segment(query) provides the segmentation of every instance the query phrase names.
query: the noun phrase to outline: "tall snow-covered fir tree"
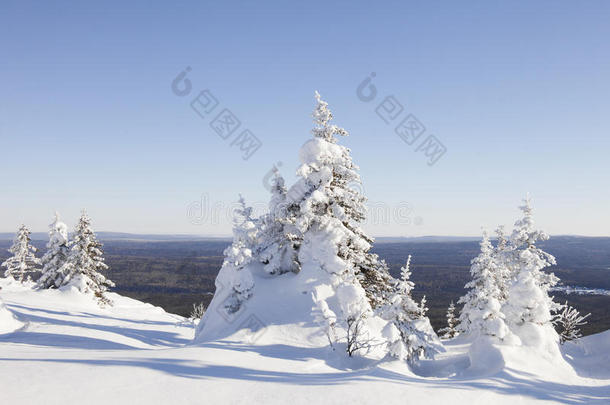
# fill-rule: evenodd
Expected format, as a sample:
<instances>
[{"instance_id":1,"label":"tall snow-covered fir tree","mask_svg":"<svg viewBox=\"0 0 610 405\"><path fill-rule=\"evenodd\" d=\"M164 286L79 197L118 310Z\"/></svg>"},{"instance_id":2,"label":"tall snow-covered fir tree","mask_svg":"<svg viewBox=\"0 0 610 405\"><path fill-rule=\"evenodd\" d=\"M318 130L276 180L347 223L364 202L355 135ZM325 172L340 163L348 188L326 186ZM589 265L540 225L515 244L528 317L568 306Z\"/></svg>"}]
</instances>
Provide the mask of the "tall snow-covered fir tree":
<instances>
[{"instance_id":1,"label":"tall snow-covered fir tree","mask_svg":"<svg viewBox=\"0 0 610 405\"><path fill-rule=\"evenodd\" d=\"M495 251L486 232L485 231L480 246L480 254L472 260L470 272L472 279L464 287L470 290L457 302L463 304L459 319L459 330L465 334L475 337L482 335L493 336L501 340L507 335L508 331L501 308L502 287L499 283L503 282L499 276L502 271L494 256Z\"/></svg>"},{"instance_id":2,"label":"tall snow-covered fir tree","mask_svg":"<svg viewBox=\"0 0 610 405\"><path fill-rule=\"evenodd\" d=\"M64 276L63 271L68 260L70 250L68 236L68 229L65 223L61 222L58 212L55 214L54 222L49 225L49 240L47 244L47 250L41 259L42 267L42 276L36 281L39 288L57 288L61 286Z\"/></svg>"},{"instance_id":3,"label":"tall snow-covered fir tree","mask_svg":"<svg viewBox=\"0 0 610 405\"><path fill-rule=\"evenodd\" d=\"M501 311L505 314L508 327L519 336L524 327L534 325L547 326L547 330L554 332L553 328L548 328L551 324L553 317L552 313L561 307L549 296L549 291L559 280L554 274L542 272L544 268L556 264L555 258L536 246L536 242L540 240L544 241L549 238L547 234L534 228L533 213L530 200L528 195L520 209L523 213L523 217L515 223L515 227L511 236L510 242L512 250L512 267L516 270L515 278L508 291L508 298ZM531 333L524 331L530 338Z\"/></svg>"},{"instance_id":4,"label":"tall snow-covered fir tree","mask_svg":"<svg viewBox=\"0 0 610 405\"><path fill-rule=\"evenodd\" d=\"M111 302L104 294L109 288L115 286L113 282L105 277L101 272L107 270L108 266L104 262L102 244L98 241L94 232L91 227L91 220L84 209L74 231L73 239L70 244L70 251L67 262L57 274L54 283L56 287L67 286L72 286L78 288L81 292L88 293L93 293L101 305L111 304Z\"/></svg>"},{"instance_id":5,"label":"tall snow-covered fir tree","mask_svg":"<svg viewBox=\"0 0 610 405\"><path fill-rule=\"evenodd\" d=\"M367 293L357 279L366 260L372 241L360 227L365 217L364 197L349 184L360 183L360 178L347 148L338 144L336 136L348 136L347 131L330 123L333 117L327 105L316 91L317 104L313 113L314 127L312 131L313 137L302 146L299 155L302 164L297 171L299 178L288 192L289 199L288 204L299 209L294 214L294 223L301 240L297 258L302 269L318 278L320 285L331 285L333 290L328 290L324 299L335 296L336 330L339 335L344 334L348 353L352 356L354 347L365 347L368 340L366 320L371 318L372 310Z\"/></svg>"},{"instance_id":6,"label":"tall snow-covered fir tree","mask_svg":"<svg viewBox=\"0 0 610 405\"><path fill-rule=\"evenodd\" d=\"M411 295L414 285L410 278L410 266L411 256L409 256L405 266L401 268L401 278L395 283L394 292L389 302L380 311L382 317L390 322L383 332L388 340L388 350L389 354L400 359L405 359L411 362L415 362L421 358L431 358L436 353L442 350L442 346L426 315L425 300L419 305L414 301Z\"/></svg>"},{"instance_id":7,"label":"tall snow-covered fir tree","mask_svg":"<svg viewBox=\"0 0 610 405\"><path fill-rule=\"evenodd\" d=\"M313 137L300 148L296 183L286 190L282 176L275 175L271 189L271 200L268 213L256 219L242 213L234 229L234 239L216 281L217 291L196 333L196 339L200 341L230 332L232 315L238 316L241 308L245 311L256 310L269 317L270 322L286 323L285 312L278 312L278 307L293 300L300 303L294 314L304 328L314 328L314 339L324 338L334 350L343 346L348 355L371 353L382 354L385 342L381 331L387 322L373 311L373 306L391 296L394 281L387 271L387 266L370 252L372 239L366 235L361 226L366 214L363 197L353 185L359 183L360 179L348 149L338 144L338 137L347 135L346 131L330 123L332 116L326 104L316 92L317 103L313 115L314 122ZM285 288L272 297L258 295L254 290L254 282L261 283L260 291L269 294L269 285L282 286L285 281ZM266 302L273 302L281 297L282 301L265 311ZM380 287L380 280L387 284Z\"/></svg>"},{"instance_id":8,"label":"tall snow-covered fir tree","mask_svg":"<svg viewBox=\"0 0 610 405\"><path fill-rule=\"evenodd\" d=\"M302 237L298 259L302 265L304 261L315 260L323 269L332 274L341 275L352 282L358 281L365 291L368 301L372 306L376 306L390 295L392 287L392 279L385 264L370 252L373 239L366 234L361 226L366 214L365 197L355 188L349 185L361 183L357 165L353 163L349 149L338 144L336 136L348 136L347 131L330 123L333 116L327 105L316 91L317 104L313 113L314 125L313 138L304 144L300 151L301 165L297 172L300 178L288 193L300 210L295 217L295 224Z\"/></svg>"},{"instance_id":9,"label":"tall snow-covered fir tree","mask_svg":"<svg viewBox=\"0 0 610 405\"><path fill-rule=\"evenodd\" d=\"M240 194L239 203L239 207L234 211L233 230L233 243L224 251L225 257L221 270L217 279L217 288L230 288L230 293L229 298L225 303L225 309L230 313L234 313L238 311L246 300L251 297L254 286L253 276L247 266L253 259L253 253L259 244L258 240L259 228L256 220L252 216L252 208L246 205L244 198Z\"/></svg>"},{"instance_id":10,"label":"tall snow-covered fir tree","mask_svg":"<svg viewBox=\"0 0 610 405\"><path fill-rule=\"evenodd\" d=\"M40 263L40 259L35 256L37 249L31 244L30 231L25 225L21 225L15 237L12 245L8 250L12 255L0 265L6 268L4 276L13 278L17 281L22 282L30 280L32 274L38 271L37 267Z\"/></svg>"},{"instance_id":11,"label":"tall snow-covered fir tree","mask_svg":"<svg viewBox=\"0 0 610 405\"><path fill-rule=\"evenodd\" d=\"M459 335L457 328L458 324L458 320L455 314L455 305L452 300L447 310L446 316L447 322L447 326L439 330L439 334L442 334L441 338L446 339L451 339Z\"/></svg>"}]
</instances>

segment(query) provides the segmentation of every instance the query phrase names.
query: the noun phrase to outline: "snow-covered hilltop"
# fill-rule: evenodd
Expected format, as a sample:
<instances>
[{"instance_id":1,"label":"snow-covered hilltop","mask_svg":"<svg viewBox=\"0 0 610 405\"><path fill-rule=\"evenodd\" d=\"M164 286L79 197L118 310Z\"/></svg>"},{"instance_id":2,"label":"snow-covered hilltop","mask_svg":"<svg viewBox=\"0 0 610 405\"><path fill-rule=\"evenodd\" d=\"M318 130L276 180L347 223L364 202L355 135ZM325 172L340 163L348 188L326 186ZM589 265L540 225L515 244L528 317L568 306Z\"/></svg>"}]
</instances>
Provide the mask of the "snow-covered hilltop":
<instances>
[{"instance_id":1,"label":"snow-covered hilltop","mask_svg":"<svg viewBox=\"0 0 610 405\"><path fill-rule=\"evenodd\" d=\"M419 303L413 299L409 254L398 278L391 276L387 264L371 251L374 241L362 228L366 213L357 167L353 162L349 150L338 142L348 132L331 123L333 116L317 92L313 136L299 151L298 181L288 188L279 172L275 172L268 212L256 218L243 197L236 211L233 240L217 277L215 296L200 320L188 320L143 303L107 291L114 284L106 278L102 248L84 211L71 239L57 216L50 226L48 250L40 261L31 247L27 227L21 226L10 251L14 255L4 263L7 278L0 280L0 394L7 403L158 403L357 403L400 403L425 401L439 403L503 403L549 401L567 403L610 403L610 331L581 339L578 328L586 319L575 308L555 302L549 293L559 280L546 270L556 259L536 245L549 237L536 228L529 196L521 207L521 215L510 234L498 227L495 246L487 234L482 237L479 255L472 260L471 277L465 295L447 311L448 324L439 338L428 322L425 296ZM29 276L39 271L43 274L34 283Z\"/></svg>"},{"instance_id":2,"label":"snow-covered hilltop","mask_svg":"<svg viewBox=\"0 0 610 405\"><path fill-rule=\"evenodd\" d=\"M301 164L297 170L298 179L289 189L277 171L274 179L268 213L256 219L242 197L236 213L233 244L225 251L226 258L216 281L217 291L197 330L196 342L206 342L227 338L252 342L259 339L266 344L297 344L327 349L335 355L358 356L373 360L396 358L415 364L423 358L430 359L445 350L426 316L425 301L417 304L410 295L414 285L410 280L409 257L399 279L392 278L386 264L370 251L374 240L366 234L361 225L365 218L365 197L352 185L360 183L358 168L351 159L350 150L339 144L339 138L349 134L330 122L333 117L326 102L316 93L317 104L313 114L314 121L313 138L304 143L299 153ZM516 348L561 362L559 343L578 336L578 312L574 310L575 322L562 322L562 305L554 302L549 292L559 279L543 270L555 263L555 258L536 246L549 237L535 227L529 196L520 208L523 213L508 236L500 226L497 231L497 246L485 234L481 243L481 253L472 262L472 281L465 286L469 290L458 302L463 305L457 320L450 326L449 337L461 334L470 341L472 358L479 357L479 349L500 345L511 349ZM558 322L564 326L561 339L554 326Z\"/></svg>"},{"instance_id":3,"label":"snow-covered hilltop","mask_svg":"<svg viewBox=\"0 0 610 405\"><path fill-rule=\"evenodd\" d=\"M563 348L570 370L551 363L539 363L520 353L504 351L502 360L481 350L482 361L475 370L469 365L468 344L458 338L444 343L446 351L433 360L423 360L411 369L403 361L377 362L354 357L341 359L329 355L326 350L304 345L307 336L284 336L284 341L294 340L294 344L273 344L273 329L250 345L247 341L222 340L193 345L194 327L184 318L166 313L162 309L111 293L112 307L100 308L96 301L75 290L47 290L39 291L0 279L0 297L22 324L16 332L0 335L0 396L2 403L17 405L43 402L47 404L113 404L290 403L294 404L379 403L390 404L419 403L488 403L501 404L530 403L607 404L610 397L610 332L585 337L578 344L566 343ZM294 331L302 331L295 324Z\"/></svg>"}]
</instances>

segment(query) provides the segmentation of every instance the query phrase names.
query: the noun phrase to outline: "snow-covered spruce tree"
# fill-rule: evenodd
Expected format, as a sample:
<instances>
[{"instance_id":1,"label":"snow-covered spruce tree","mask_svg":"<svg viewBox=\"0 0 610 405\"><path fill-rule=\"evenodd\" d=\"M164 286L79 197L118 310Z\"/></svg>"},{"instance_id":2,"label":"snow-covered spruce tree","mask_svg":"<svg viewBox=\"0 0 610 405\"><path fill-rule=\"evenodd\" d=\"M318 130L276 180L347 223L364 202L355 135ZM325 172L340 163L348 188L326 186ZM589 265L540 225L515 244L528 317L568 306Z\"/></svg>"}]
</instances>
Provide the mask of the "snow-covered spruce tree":
<instances>
[{"instance_id":1,"label":"snow-covered spruce tree","mask_svg":"<svg viewBox=\"0 0 610 405\"><path fill-rule=\"evenodd\" d=\"M428 319L425 315L425 298L420 305L414 301L411 295L414 285L410 278L410 266L411 256L409 256L406 265L401 268L401 278L395 283L394 292L389 302L380 311L382 317L390 322L383 332L388 342L388 350L389 354L400 359L405 359L411 362L415 362L421 358L431 358L436 353L442 350L442 346Z\"/></svg>"},{"instance_id":2,"label":"snow-covered spruce tree","mask_svg":"<svg viewBox=\"0 0 610 405\"><path fill-rule=\"evenodd\" d=\"M516 273L516 271L513 267L511 245L510 245L503 226L498 226L495 232L497 240L497 243L493 250L493 259L495 266L494 276L496 285L498 289L498 300L502 305L508 297L508 289L512 279Z\"/></svg>"},{"instance_id":3,"label":"snow-covered spruce tree","mask_svg":"<svg viewBox=\"0 0 610 405\"><path fill-rule=\"evenodd\" d=\"M549 290L558 282L558 278L552 273L546 273L541 270L556 263L555 258L536 246L536 241L549 239L547 234L534 228L533 213L529 197L527 197L520 208L524 216L516 222L510 241L512 252L511 258L513 267L516 272L515 278L511 284L508 293L508 298L502 308L506 318L506 322L512 332L521 338L523 344L539 344L541 338L549 337L556 341L558 337L551 324L553 317L552 313L558 310L559 306L549 295Z\"/></svg>"},{"instance_id":4,"label":"snow-covered spruce tree","mask_svg":"<svg viewBox=\"0 0 610 405\"><path fill-rule=\"evenodd\" d=\"M108 266L104 262L102 244L98 241L94 232L91 227L91 220L84 209L74 231L73 239L70 243L70 251L67 262L57 274L54 283L56 287L69 286L75 287L84 293L92 293L97 299L100 305L111 305L112 303L110 299L106 297L104 293L111 287L116 286L113 282L105 277L101 272L107 270Z\"/></svg>"},{"instance_id":5,"label":"snow-covered spruce tree","mask_svg":"<svg viewBox=\"0 0 610 405\"><path fill-rule=\"evenodd\" d=\"M314 121L313 138L304 144L300 152L301 165L297 172L300 178L288 193L298 210L295 216L295 225L302 238L298 257L299 263L314 260L327 271L332 274L342 275L351 280L353 275L365 291L369 302L374 308L388 298L392 289L392 279L386 265L378 259L377 255L370 252L373 239L365 233L361 226L366 214L365 197L349 184L359 184L361 180L357 172L358 168L353 162L348 148L337 144L337 136L348 136L347 131L330 123L333 117L326 102L315 92L317 104L313 114Z\"/></svg>"},{"instance_id":6,"label":"snow-covered spruce tree","mask_svg":"<svg viewBox=\"0 0 610 405\"><path fill-rule=\"evenodd\" d=\"M566 301L561 312L555 321L559 328L560 342L563 345L566 341L570 341L578 339L582 337L580 326L583 326L587 324L586 318L587 318L591 315L590 313L582 317L576 308L569 306L567 301Z\"/></svg>"},{"instance_id":7,"label":"snow-covered spruce tree","mask_svg":"<svg viewBox=\"0 0 610 405\"><path fill-rule=\"evenodd\" d=\"M380 272L387 271L374 254L370 253L372 238L366 235L361 226L366 214L365 197L355 188L349 186L359 183L358 167L353 163L349 149L338 144L336 136L348 136L347 131L331 124L332 115L327 105L316 91L317 104L313 113L314 125L313 138L306 142L300 150L301 165L297 171L299 178L288 192L287 206L298 208L294 214L294 225L300 240L298 251L298 262L303 270L316 275L320 279L319 286L329 284L334 292L328 291L318 300L332 299L334 303L330 312L337 314L334 329L337 335L355 337L369 343L367 325L373 314L371 305L383 299L382 292L391 290L391 285L382 286L379 281L385 278ZM370 347L368 343L356 343L352 347ZM358 333L354 335L350 329L357 325ZM362 324L355 323L354 319L362 320ZM392 280L387 273L387 279Z\"/></svg>"},{"instance_id":8,"label":"snow-covered spruce tree","mask_svg":"<svg viewBox=\"0 0 610 405\"><path fill-rule=\"evenodd\" d=\"M287 201L287 191L283 178L275 167L271 189L271 197L269 205L269 212L261 218L259 242L256 253L263 264L266 272L273 275L300 271L300 266L297 256L297 251L300 241L298 233L294 225L294 215L297 207L289 205Z\"/></svg>"},{"instance_id":9,"label":"snow-covered spruce tree","mask_svg":"<svg viewBox=\"0 0 610 405\"><path fill-rule=\"evenodd\" d=\"M256 220L252 216L252 207L247 206L243 197L240 194L239 203L239 207L234 211L233 238L233 242L224 252L225 258L217 280L222 286L230 289L228 299L223 303L228 313L235 313L240 309L245 301L251 297L254 286L254 282L250 270L246 267L253 260L253 252L259 244L258 240L259 228Z\"/></svg>"},{"instance_id":10,"label":"snow-covered spruce tree","mask_svg":"<svg viewBox=\"0 0 610 405\"><path fill-rule=\"evenodd\" d=\"M35 267L40 264L40 259L36 258L35 253L37 249L31 245L31 240L30 235L31 233L25 225L21 225L14 239L13 244L8 250L12 255L0 265L6 268L4 276L13 278L19 282L29 281L32 274L39 270Z\"/></svg>"},{"instance_id":11,"label":"snow-covered spruce tree","mask_svg":"<svg viewBox=\"0 0 610 405\"><path fill-rule=\"evenodd\" d=\"M447 326L439 330L439 334L443 334L441 336L442 339L451 339L459 335L457 328L458 320L455 315L455 306L452 300L447 310L446 316L447 320Z\"/></svg>"},{"instance_id":12,"label":"snow-covered spruce tree","mask_svg":"<svg viewBox=\"0 0 610 405\"><path fill-rule=\"evenodd\" d=\"M57 288L61 286L65 275L62 272L65 268L70 252L68 236L68 229L65 223L61 222L58 213L55 213L54 221L49 226L49 240L47 244L47 250L41 259L42 267L42 275L37 281L37 286L44 289L49 288Z\"/></svg>"},{"instance_id":13,"label":"snow-covered spruce tree","mask_svg":"<svg viewBox=\"0 0 610 405\"><path fill-rule=\"evenodd\" d=\"M500 301L502 294L498 275L500 271L498 264L494 256L494 249L486 232L484 232L480 247L480 254L472 260L470 272L472 279L464 287L470 290L457 302L463 304L459 319L459 331L474 338L482 335L493 336L501 340L507 335L508 329L504 321L504 316L501 311L501 305Z\"/></svg>"}]
</instances>

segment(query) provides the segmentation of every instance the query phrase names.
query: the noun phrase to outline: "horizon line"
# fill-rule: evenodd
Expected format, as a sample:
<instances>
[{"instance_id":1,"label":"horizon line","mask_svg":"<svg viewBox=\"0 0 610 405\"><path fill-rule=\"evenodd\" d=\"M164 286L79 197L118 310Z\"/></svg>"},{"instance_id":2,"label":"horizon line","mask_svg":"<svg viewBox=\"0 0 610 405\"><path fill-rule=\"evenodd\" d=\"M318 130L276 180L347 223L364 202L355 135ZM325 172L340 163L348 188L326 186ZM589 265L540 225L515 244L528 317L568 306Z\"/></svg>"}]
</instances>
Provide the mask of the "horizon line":
<instances>
[{"instance_id":1,"label":"horizon line","mask_svg":"<svg viewBox=\"0 0 610 405\"><path fill-rule=\"evenodd\" d=\"M128 237L130 236L137 237L172 237L202 239L233 239L233 234L208 234L182 233L142 233L111 231L95 231L97 235L111 234ZM482 238L482 234L476 235L435 234L429 235L373 235L372 238L393 238L412 239L435 238L461 238L478 239ZM550 237L571 237L594 238L610 238L610 235L594 235L572 234L560 233L562 234L549 234ZM17 232L11 231L0 231L0 235L13 235ZM31 234L47 234L49 231L31 231ZM495 239L493 236L491 239Z\"/></svg>"}]
</instances>

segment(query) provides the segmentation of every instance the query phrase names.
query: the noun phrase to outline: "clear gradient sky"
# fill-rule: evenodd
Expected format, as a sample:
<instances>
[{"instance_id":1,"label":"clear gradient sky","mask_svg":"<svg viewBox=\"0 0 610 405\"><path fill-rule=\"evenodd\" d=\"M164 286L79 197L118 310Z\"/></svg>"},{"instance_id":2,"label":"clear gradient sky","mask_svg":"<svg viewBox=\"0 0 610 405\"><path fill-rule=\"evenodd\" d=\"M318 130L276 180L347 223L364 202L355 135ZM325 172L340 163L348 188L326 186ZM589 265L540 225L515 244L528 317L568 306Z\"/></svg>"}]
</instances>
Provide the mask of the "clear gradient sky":
<instances>
[{"instance_id":1,"label":"clear gradient sky","mask_svg":"<svg viewBox=\"0 0 610 405\"><path fill-rule=\"evenodd\" d=\"M366 195L384 214L366 224L373 235L479 235L481 228L512 223L518 214L516 207L527 192L531 194L539 225L552 234L610 235L610 161L610 2L530 1L263 2L71 1L2 1L0 5L0 232L13 232L22 221L36 231L45 231L56 209L72 227L82 207L87 208L97 230L142 233L230 234L228 210L239 192L258 207L269 199L261 181L274 163L282 161L281 171L290 181L298 164L298 148L309 138L315 89L329 102L337 123L352 133L345 141L361 169ZM264 143L248 161L189 107L190 100L206 88ZM376 105L391 94L404 106L404 114L413 113L448 149L434 166L428 166L424 155L405 143L375 113ZM192 94L180 98L170 90L173 79L189 65ZM356 88L372 71L378 98L366 104L356 96ZM203 213L194 203L203 199Z\"/></svg>"}]
</instances>

